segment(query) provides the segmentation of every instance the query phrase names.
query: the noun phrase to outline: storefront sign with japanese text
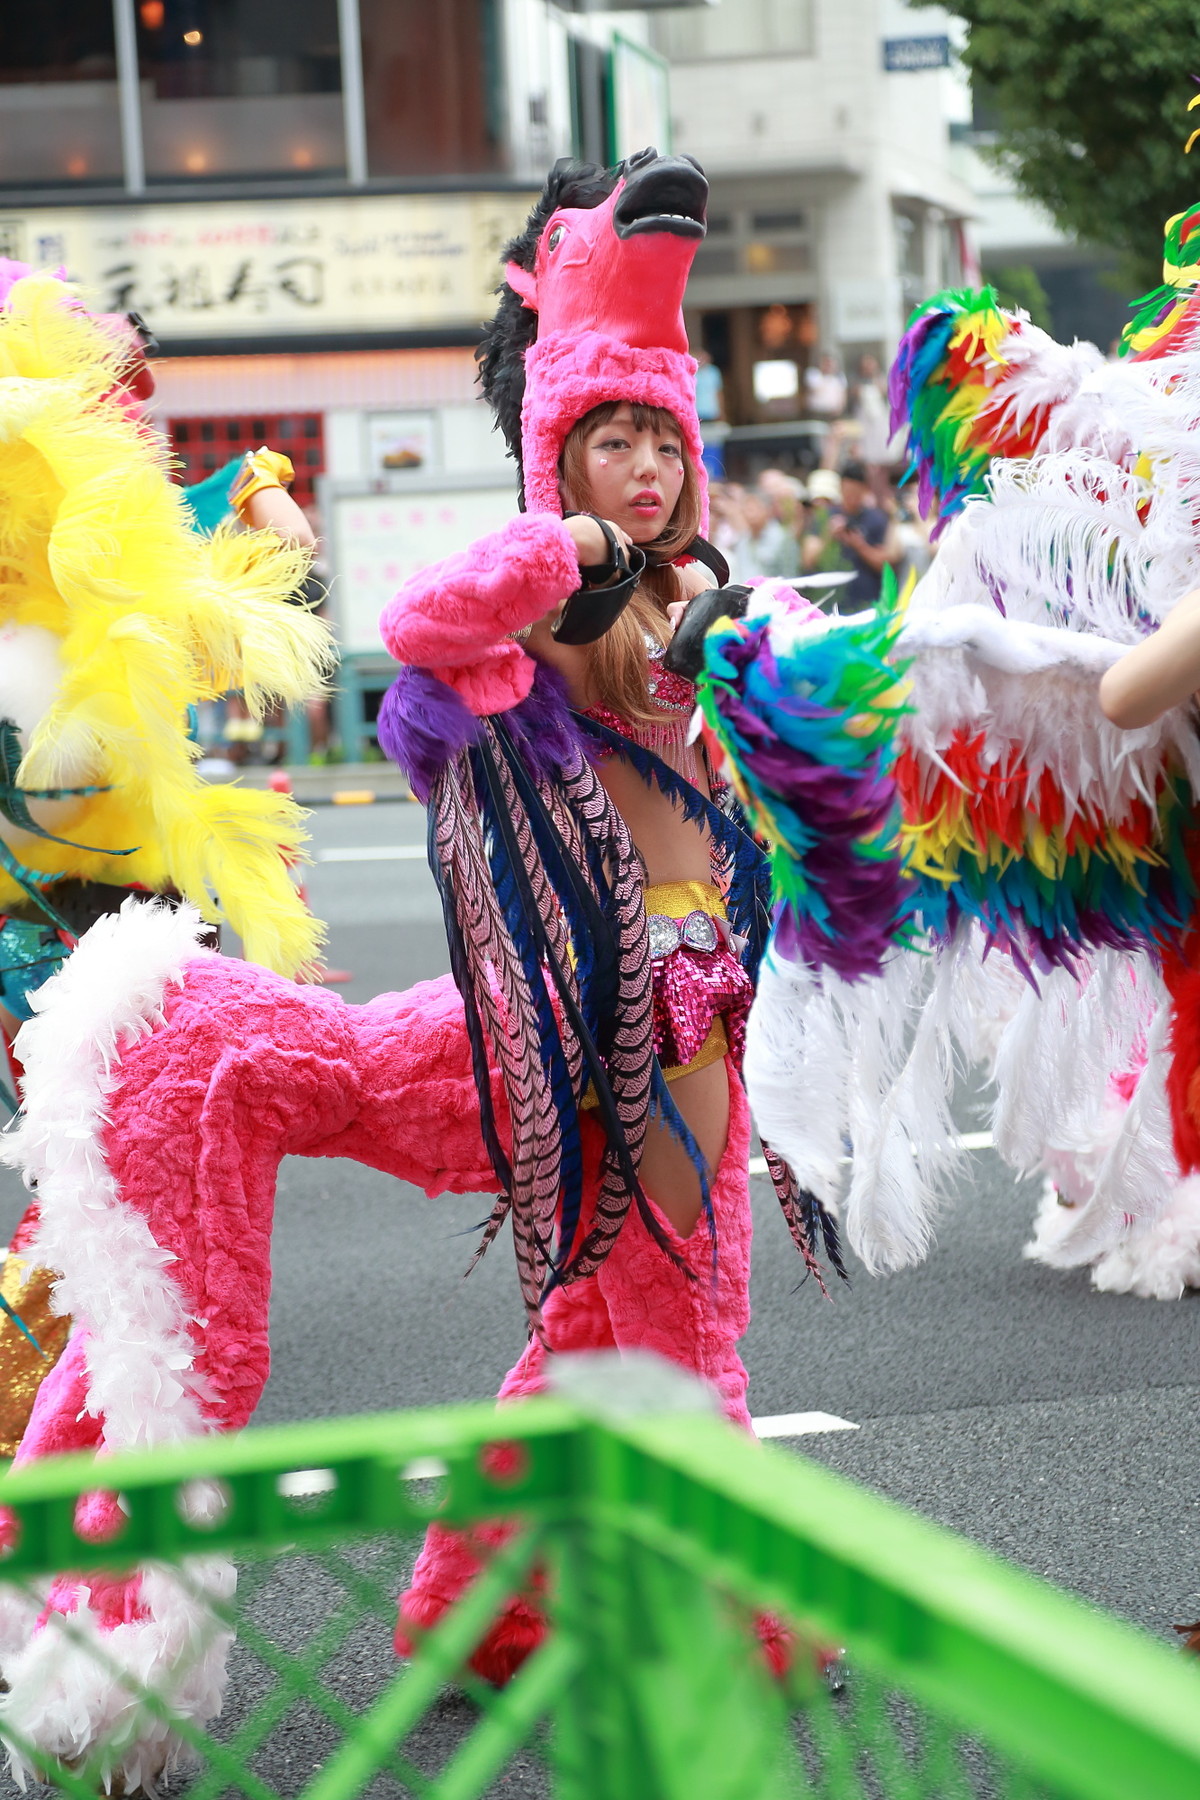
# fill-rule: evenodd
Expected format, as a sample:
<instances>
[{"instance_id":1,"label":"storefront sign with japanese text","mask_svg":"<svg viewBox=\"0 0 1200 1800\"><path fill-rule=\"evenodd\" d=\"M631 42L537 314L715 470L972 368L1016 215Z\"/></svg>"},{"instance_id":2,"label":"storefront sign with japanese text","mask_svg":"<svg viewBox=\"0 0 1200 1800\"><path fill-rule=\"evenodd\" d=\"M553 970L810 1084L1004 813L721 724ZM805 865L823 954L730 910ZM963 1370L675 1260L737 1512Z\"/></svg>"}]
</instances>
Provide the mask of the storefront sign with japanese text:
<instances>
[{"instance_id":1,"label":"storefront sign with japanese text","mask_svg":"<svg viewBox=\"0 0 1200 1800\"><path fill-rule=\"evenodd\" d=\"M161 339L381 331L475 325L491 313L502 245L524 226L532 196L518 192L166 204L0 212L0 254L66 273L84 286L90 303L105 311L138 311Z\"/></svg>"}]
</instances>

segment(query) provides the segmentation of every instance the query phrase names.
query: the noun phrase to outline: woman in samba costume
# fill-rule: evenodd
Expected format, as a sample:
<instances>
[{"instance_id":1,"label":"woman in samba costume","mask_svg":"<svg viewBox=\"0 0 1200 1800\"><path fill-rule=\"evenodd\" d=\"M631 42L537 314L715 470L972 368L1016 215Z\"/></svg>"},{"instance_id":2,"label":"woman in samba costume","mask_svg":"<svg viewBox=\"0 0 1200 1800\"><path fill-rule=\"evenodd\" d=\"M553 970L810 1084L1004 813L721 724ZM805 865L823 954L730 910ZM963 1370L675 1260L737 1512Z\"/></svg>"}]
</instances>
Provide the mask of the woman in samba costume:
<instances>
[{"instance_id":1,"label":"woman in samba costume","mask_svg":"<svg viewBox=\"0 0 1200 1800\"><path fill-rule=\"evenodd\" d=\"M662 658L689 601L725 570L700 536L706 510L693 378L678 305L704 217L706 182L691 164L646 153L621 172L557 170L525 235L511 247L501 304L482 353L484 386L521 468L526 513L501 532L414 578L384 613L383 638L405 669L381 718L381 740L429 797L434 868L441 882L453 959L482 1069L486 1044L498 1060L513 1146L498 1144L489 1083L480 1082L485 1132L503 1194L487 1236L510 1210L532 1336L500 1391L503 1399L539 1389L550 1353L591 1349L654 1349L712 1382L729 1417L748 1428L745 1373L736 1345L749 1320L749 1114L738 1071L763 923L760 853L718 805L702 748L688 743L694 688ZM479 1567L470 1544L435 1525L402 1605L399 1647L439 1617ZM505 1678L542 1634L537 1612L514 1601L472 1659L492 1679ZM776 1164L780 1197L799 1246L810 1255L810 1238L785 1171ZM430 718L442 722L439 751L425 767Z\"/></svg>"},{"instance_id":2,"label":"woman in samba costume","mask_svg":"<svg viewBox=\"0 0 1200 1800\"><path fill-rule=\"evenodd\" d=\"M647 153L617 170L557 167L512 256L483 357L483 383L521 468L525 512L501 530L413 579L385 614L382 635L404 665L380 713L380 736L428 804L431 858L442 895L454 975L357 1006L199 947L196 916L143 905L96 925L65 964L24 1033L25 1108L4 1153L36 1180L58 1301L78 1319L67 1353L39 1394L21 1452L161 1443L246 1423L267 1379L271 1215L283 1155L350 1156L434 1193L500 1193L483 1245L510 1214L531 1342L502 1389L507 1396L540 1388L552 1351L653 1349L708 1380L728 1415L747 1427L746 1376L736 1349L748 1319L749 1117L735 1068L749 988L766 929L764 856L710 792L703 760L686 742L692 691L666 672L660 652L713 552L695 535L705 516L701 445L680 305L707 194L695 165ZM63 1742L42 1700L54 1634L0 1617L7 1713L42 1748ZM402 1608L398 1644L438 1615L476 1571L475 1546L433 1530ZM472 1659L491 1679L504 1680L544 1631L537 1611L513 1601ZM148 1656L177 1600L135 1574L113 1587L139 1619L111 1654ZM793 1236L808 1261L823 1220L774 1161L777 1191ZM190 1716L207 1719L220 1704L226 1642L212 1642ZM104 1731L106 1692L76 1709L71 1755ZM80 1531L100 1536L118 1521L116 1495L96 1493L82 1511ZM159 1768L172 1747L159 1736L121 1756L125 1777ZM64 1580L49 1611L87 1606ZM778 1627L763 1622L767 1643L784 1655Z\"/></svg>"}]
</instances>

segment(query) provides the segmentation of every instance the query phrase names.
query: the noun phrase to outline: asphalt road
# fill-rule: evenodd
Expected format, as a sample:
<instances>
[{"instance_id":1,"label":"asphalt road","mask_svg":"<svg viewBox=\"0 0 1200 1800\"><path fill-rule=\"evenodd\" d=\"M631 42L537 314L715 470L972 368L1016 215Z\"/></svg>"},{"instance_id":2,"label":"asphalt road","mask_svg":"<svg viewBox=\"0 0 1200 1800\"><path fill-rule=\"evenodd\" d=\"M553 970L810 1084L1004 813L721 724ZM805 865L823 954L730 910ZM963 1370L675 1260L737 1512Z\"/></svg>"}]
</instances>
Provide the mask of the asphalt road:
<instances>
[{"instance_id":1,"label":"asphalt road","mask_svg":"<svg viewBox=\"0 0 1200 1800\"><path fill-rule=\"evenodd\" d=\"M936 1251L922 1268L877 1281L861 1271L829 1301L805 1283L766 1178L755 1179L756 1242L752 1324L745 1346L755 1415L822 1411L858 1426L787 1443L1170 1640L1170 1623L1200 1617L1200 1487L1195 1420L1200 1391L1195 1358L1197 1299L1167 1304L1093 1293L1082 1274L1056 1274L1021 1258L1037 1198L1033 1187L1015 1182L990 1151L980 1151L942 1221ZM256 1419L275 1422L490 1396L523 1344L522 1316L507 1236L465 1282L471 1231L487 1209L473 1198L433 1200L351 1162L290 1160L281 1169L275 1240L273 1370ZM330 926L330 964L353 972L344 997L360 1001L447 968L437 897L423 859L424 814L411 803L316 811L309 899ZM22 1204L15 1178L0 1175L0 1230L10 1230ZM364 857L361 852L392 848L399 857ZM966 1108L960 1127L980 1128Z\"/></svg>"}]
</instances>

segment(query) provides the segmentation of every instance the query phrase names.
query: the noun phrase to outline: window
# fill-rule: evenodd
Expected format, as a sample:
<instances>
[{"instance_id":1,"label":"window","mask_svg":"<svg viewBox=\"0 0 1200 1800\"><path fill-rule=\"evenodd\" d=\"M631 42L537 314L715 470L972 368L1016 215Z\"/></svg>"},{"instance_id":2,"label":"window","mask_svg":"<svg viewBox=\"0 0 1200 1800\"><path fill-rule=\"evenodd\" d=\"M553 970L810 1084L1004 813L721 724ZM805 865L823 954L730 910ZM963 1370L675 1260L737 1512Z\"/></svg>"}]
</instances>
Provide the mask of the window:
<instances>
[{"instance_id":1,"label":"window","mask_svg":"<svg viewBox=\"0 0 1200 1800\"><path fill-rule=\"evenodd\" d=\"M112 5L92 0L38 0L37 5L7 0L0 7L0 187L23 187L94 182L110 184L121 179L122 162Z\"/></svg>"},{"instance_id":2,"label":"window","mask_svg":"<svg viewBox=\"0 0 1200 1800\"><path fill-rule=\"evenodd\" d=\"M179 478L185 486L200 482L249 450L266 444L287 454L294 464L295 478L290 492L306 510L315 503L314 481L324 470L323 414L236 416L218 418L170 418L166 426L180 469Z\"/></svg>"},{"instance_id":3,"label":"window","mask_svg":"<svg viewBox=\"0 0 1200 1800\"><path fill-rule=\"evenodd\" d=\"M464 174L496 170L503 166L500 28L496 0L360 0L360 12L369 172L373 176Z\"/></svg>"},{"instance_id":4,"label":"window","mask_svg":"<svg viewBox=\"0 0 1200 1800\"><path fill-rule=\"evenodd\" d=\"M218 180L240 175L339 175L345 168L337 0L136 0L146 173L149 181Z\"/></svg>"},{"instance_id":5,"label":"window","mask_svg":"<svg viewBox=\"0 0 1200 1800\"><path fill-rule=\"evenodd\" d=\"M687 60L778 54L809 55L814 51L813 0L719 0L719 4L666 15L654 22L655 46L671 60Z\"/></svg>"},{"instance_id":6,"label":"window","mask_svg":"<svg viewBox=\"0 0 1200 1800\"><path fill-rule=\"evenodd\" d=\"M582 160L605 165L613 160L609 142L608 107L608 57L605 51L588 40L571 35L567 41L571 84L573 141L576 155Z\"/></svg>"},{"instance_id":7,"label":"window","mask_svg":"<svg viewBox=\"0 0 1200 1800\"><path fill-rule=\"evenodd\" d=\"M710 220L708 235L697 250L693 267L698 278L741 274L758 275L807 274L814 268L811 229L808 213L799 207L780 205L769 210L732 212Z\"/></svg>"}]
</instances>

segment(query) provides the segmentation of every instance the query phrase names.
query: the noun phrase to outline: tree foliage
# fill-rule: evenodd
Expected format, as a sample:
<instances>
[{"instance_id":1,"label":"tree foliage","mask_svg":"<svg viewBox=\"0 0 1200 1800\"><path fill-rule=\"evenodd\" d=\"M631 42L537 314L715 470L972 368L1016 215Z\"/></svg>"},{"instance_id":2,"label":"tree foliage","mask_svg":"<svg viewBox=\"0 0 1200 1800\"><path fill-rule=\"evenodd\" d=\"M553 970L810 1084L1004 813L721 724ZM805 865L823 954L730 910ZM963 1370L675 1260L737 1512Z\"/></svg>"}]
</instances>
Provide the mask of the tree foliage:
<instances>
[{"instance_id":1,"label":"tree foliage","mask_svg":"<svg viewBox=\"0 0 1200 1800\"><path fill-rule=\"evenodd\" d=\"M1053 334L1053 321L1048 296L1035 270L1029 265L1005 266L993 272L990 267L985 266L984 277L995 289L1000 305L1009 310L1020 308L1028 313L1032 323L1048 333Z\"/></svg>"},{"instance_id":2,"label":"tree foliage","mask_svg":"<svg viewBox=\"0 0 1200 1800\"><path fill-rule=\"evenodd\" d=\"M1165 219L1200 199L1200 147L1187 159L1182 147L1200 115L1186 110L1200 72L1200 3L1196 0L939 0L970 27L964 58L977 90L997 115L998 153L1012 169L1020 191L1043 204L1065 234L1119 251L1125 274L1141 291L1159 282Z\"/></svg>"}]
</instances>

